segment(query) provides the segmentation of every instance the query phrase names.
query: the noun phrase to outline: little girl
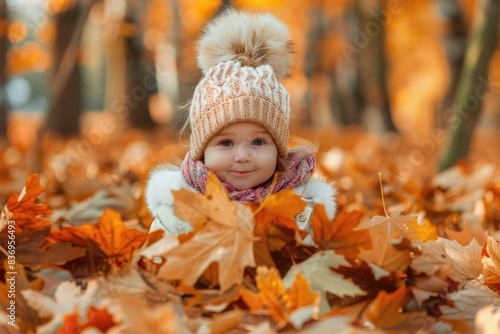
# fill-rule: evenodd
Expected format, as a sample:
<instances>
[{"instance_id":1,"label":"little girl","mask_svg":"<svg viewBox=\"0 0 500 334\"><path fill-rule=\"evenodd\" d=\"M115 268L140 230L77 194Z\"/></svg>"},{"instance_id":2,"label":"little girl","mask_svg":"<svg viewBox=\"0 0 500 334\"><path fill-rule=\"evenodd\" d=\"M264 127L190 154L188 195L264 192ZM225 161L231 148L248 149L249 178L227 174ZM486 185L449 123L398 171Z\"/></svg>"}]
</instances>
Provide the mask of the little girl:
<instances>
[{"instance_id":1,"label":"little girl","mask_svg":"<svg viewBox=\"0 0 500 334\"><path fill-rule=\"evenodd\" d=\"M148 207L155 219L150 230L163 229L169 234L183 234L192 230L191 224L177 219L165 219L164 209L173 207L172 190L186 188L205 194L208 170L214 173L233 199L243 203L252 202L258 204L271 194L287 189L293 189L307 204L305 211L295 217L298 228L312 233L309 219L315 204L324 204L328 218L333 219L336 213L335 189L332 184L312 176L315 166L315 159L312 151L304 147L288 149L290 109L290 95L278 80L288 76L292 62L292 46L287 27L270 14L250 14L229 9L209 24L198 46L198 63L204 74L195 90L189 111L190 141L190 150L186 155L180 167L162 166L152 172L147 183L146 196ZM277 180L272 181L277 172Z\"/></svg>"}]
</instances>

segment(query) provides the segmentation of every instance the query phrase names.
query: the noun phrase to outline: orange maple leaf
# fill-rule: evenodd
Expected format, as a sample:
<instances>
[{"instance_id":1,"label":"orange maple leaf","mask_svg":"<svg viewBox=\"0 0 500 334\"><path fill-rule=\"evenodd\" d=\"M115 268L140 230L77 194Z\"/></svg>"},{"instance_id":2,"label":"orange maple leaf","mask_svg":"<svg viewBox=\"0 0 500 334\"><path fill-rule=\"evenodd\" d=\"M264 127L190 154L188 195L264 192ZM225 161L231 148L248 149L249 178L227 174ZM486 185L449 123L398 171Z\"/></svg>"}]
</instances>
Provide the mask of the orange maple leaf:
<instances>
[{"instance_id":1,"label":"orange maple leaf","mask_svg":"<svg viewBox=\"0 0 500 334\"><path fill-rule=\"evenodd\" d=\"M406 322L410 314L401 313L400 310L404 308L412 298L412 290L402 285L399 289L391 293L388 293L384 291L380 291L376 298L370 306L365 315L373 324L376 328L397 328L402 323Z\"/></svg>"},{"instance_id":2,"label":"orange maple leaf","mask_svg":"<svg viewBox=\"0 0 500 334\"><path fill-rule=\"evenodd\" d=\"M59 231L53 232L48 239L52 241L70 241L77 245L87 247L90 245L95 245L105 254L107 258L118 264L127 262L131 259L133 252L141 247L147 241L156 240L164 233L161 231L155 231L151 233L134 229L130 229L126 228L119 213L111 209L107 209L96 224L85 224L78 228L70 227L66 227Z\"/></svg>"},{"instance_id":3,"label":"orange maple leaf","mask_svg":"<svg viewBox=\"0 0 500 334\"><path fill-rule=\"evenodd\" d=\"M264 200L260 206L252 203L247 203L247 205L254 211L255 219L257 225L268 224L272 223L283 226L293 230L299 230L295 221L295 216L304 211L306 204L292 189L288 190L285 190L271 195Z\"/></svg>"},{"instance_id":4,"label":"orange maple leaf","mask_svg":"<svg viewBox=\"0 0 500 334\"><path fill-rule=\"evenodd\" d=\"M105 308L99 309L91 305L88 311L87 318L88 320L83 323L81 322L80 317L76 312L72 314L64 316L64 321L61 328L55 333L60 334L72 334L79 333L86 329L91 328L98 329L101 333L106 333L108 329L118 324L113 321L112 315Z\"/></svg>"},{"instance_id":5,"label":"orange maple leaf","mask_svg":"<svg viewBox=\"0 0 500 334\"><path fill-rule=\"evenodd\" d=\"M21 194L15 193L10 196L6 206L3 211L8 210L9 214L9 220L15 221L16 233L20 233L24 230L36 230L51 225L51 222L38 216L47 216L51 214L51 210L47 208L47 204L42 204L36 203L37 197L47 189L40 184L40 176L37 174L31 174L27 179Z\"/></svg>"},{"instance_id":6,"label":"orange maple leaf","mask_svg":"<svg viewBox=\"0 0 500 334\"><path fill-rule=\"evenodd\" d=\"M269 268L261 266L257 268L256 284L259 291L257 294L245 289L240 289L240 294L245 304L249 307L251 311L267 311L278 324L282 324L288 322L295 311L305 307L312 306L314 309L313 315L317 312L317 308L319 303L319 292L311 292L310 284L299 271L297 273L291 286L285 290L285 286L277 269L273 267Z\"/></svg>"},{"instance_id":7,"label":"orange maple leaf","mask_svg":"<svg viewBox=\"0 0 500 334\"><path fill-rule=\"evenodd\" d=\"M176 213L181 220L193 219L198 222L203 222L193 234L192 238L184 242L177 247L163 254L166 261L160 269L158 275L164 279L182 280L187 284L192 286L212 263L218 263L218 279L221 290L225 291L235 284L241 283L245 267L255 267L255 261L253 251L253 244L256 239L253 234L254 224L252 215L249 209L242 204L230 200L227 193L214 175L210 173L207 185L207 192L205 196L183 189L173 192ZM177 207L182 207L182 210L177 210ZM184 195L179 197L179 192ZM191 205L197 203L195 207Z\"/></svg>"},{"instance_id":8,"label":"orange maple leaf","mask_svg":"<svg viewBox=\"0 0 500 334\"><path fill-rule=\"evenodd\" d=\"M325 250L334 249L339 254L355 257L359 254L360 248L368 249L372 248L371 237L368 230L352 230L358 225L363 213L360 211L348 212L342 211L336 216L335 220L331 221L327 218L323 205L316 205L311 221L313 236L313 241L321 248Z\"/></svg>"}]
</instances>

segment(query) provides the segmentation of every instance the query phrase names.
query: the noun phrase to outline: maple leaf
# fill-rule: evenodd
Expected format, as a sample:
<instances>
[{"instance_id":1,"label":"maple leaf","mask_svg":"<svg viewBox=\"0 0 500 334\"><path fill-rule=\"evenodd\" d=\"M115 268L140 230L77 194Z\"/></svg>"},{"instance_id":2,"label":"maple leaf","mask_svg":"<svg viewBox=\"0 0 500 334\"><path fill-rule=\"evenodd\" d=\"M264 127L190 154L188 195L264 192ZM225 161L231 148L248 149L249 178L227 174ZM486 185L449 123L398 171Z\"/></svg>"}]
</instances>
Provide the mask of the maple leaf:
<instances>
[{"instance_id":1,"label":"maple leaf","mask_svg":"<svg viewBox=\"0 0 500 334\"><path fill-rule=\"evenodd\" d=\"M487 256L483 256L481 260L483 265L483 274L486 284L490 285L496 288L500 285L500 245L497 240L491 237L488 237L486 247Z\"/></svg>"},{"instance_id":2,"label":"maple leaf","mask_svg":"<svg viewBox=\"0 0 500 334\"><path fill-rule=\"evenodd\" d=\"M334 249L336 253L345 255L351 257L356 257L359 253L360 248L369 249L372 247L370 233L365 230L353 230L358 224L363 214L361 211L348 212L344 211L340 212L333 221L328 221L323 205L316 205L315 209L311 218L312 229L313 233L312 239L321 249Z\"/></svg>"},{"instance_id":3,"label":"maple leaf","mask_svg":"<svg viewBox=\"0 0 500 334\"><path fill-rule=\"evenodd\" d=\"M455 240L460 244L466 247L472 240L476 240L481 246L486 244L487 240L487 236L480 222L477 226L477 228L473 228L470 222L464 220L463 225L463 229L460 231L455 231L445 227L444 229L447 237L450 239Z\"/></svg>"},{"instance_id":4,"label":"maple leaf","mask_svg":"<svg viewBox=\"0 0 500 334\"><path fill-rule=\"evenodd\" d=\"M381 236L385 236L385 240L390 239L397 239L406 238L413 242L415 240L423 242L430 240L436 240L438 236L436 227L432 225L429 221L425 220L422 225L417 222L417 215L402 215L398 212L388 213L386 208L382 184L381 174L379 173L380 186L385 216L374 216L369 221L365 221L361 223L355 228L352 230L369 229L373 239ZM372 245L374 249L378 248L374 245Z\"/></svg>"},{"instance_id":5,"label":"maple leaf","mask_svg":"<svg viewBox=\"0 0 500 334\"><path fill-rule=\"evenodd\" d=\"M301 273L297 272L289 288L285 289L284 283L277 269L273 267L269 268L261 266L257 268L256 284L259 291L257 294L245 289L240 289L240 294L243 300L252 311L264 311L269 313L279 326L283 326L286 322L290 322L296 329L300 329L304 323L315 315L319 300L319 294L311 292L309 283ZM293 316L300 311L305 311L306 315L301 317L300 321L294 321Z\"/></svg>"},{"instance_id":6,"label":"maple leaf","mask_svg":"<svg viewBox=\"0 0 500 334\"><path fill-rule=\"evenodd\" d=\"M401 328L400 326L406 323L409 317L409 313L402 313L400 310L404 308L412 298L412 294L411 289L401 286L399 289L391 293L381 291L372 303L366 312L365 315L375 327L385 329Z\"/></svg>"},{"instance_id":7,"label":"maple leaf","mask_svg":"<svg viewBox=\"0 0 500 334\"><path fill-rule=\"evenodd\" d=\"M52 264L53 265L62 265L69 261L83 256L85 252L84 248L74 247L70 242L61 242L53 244L46 242L46 237L49 233L50 227L46 226L38 230L25 230L17 234L15 240L15 251L16 261L32 269L36 269L42 265ZM0 233L0 244L4 249L8 249L9 236L5 233ZM5 258L4 254L0 254L0 258Z\"/></svg>"},{"instance_id":8,"label":"maple leaf","mask_svg":"<svg viewBox=\"0 0 500 334\"><path fill-rule=\"evenodd\" d=\"M197 193L185 191L174 192L174 203L176 207L176 212L182 220L194 219L195 222L203 222L200 228L195 227L195 232L192 238L162 255L166 260L157 274L164 279L182 280L187 284L192 286L212 263L218 262L218 279L221 290L225 291L233 285L242 282L244 268L256 266L253 251L253 244L256 239L253 234L254 223L252 214L248 208L240 203L230 201L226 191L211 172L207 184L207 194L200 199ZM193 196L178 197L179 192ZM195 202L194 197L198 202L196 208L190 205ZM179 207L183 209L178 212Z\"/></svg>"},{"instance_id":9,"label":"maple leaf","mask_svg":"<svg viewBox=\"0 0 500 334\"><path fill-rule=\"evenodd\" d=\"M417 215L401 215L398 213L386 214L386 216L374 216L371 220L363 222L357 226L354 230L366 229L386 236L393 239L397 239L403 237L407 238L412 241L416 240L424 242L428 240L437 240L437 230L432 224L425 220L423 225L421 225L417 222ZM372 232L372 238L375 236Z\"/></svg>"},{"instance_id":10,"label":"maple leaf","mask_svg":"<svg viewBox=\"0 0 500 334\"><path fill-rule=\"evenodd\" d=\"M404 238L400 239L390 239L385 233L385 227L380 228L384 231L373 231L376 227L370 231L372 234L372 244L373 248L369 250L361 250L359 258L365 261L373 263L387 271L401 273L405 271L412 261L410 254L415 250L409 244L409 240Z\"/></svg>"},{"instance_id":11,"label":"maple leaf","mask_svg":"<svg viewBox=\"0 0 500 334\"><path fill-rule=\"evenodd\" d=\"M431 241L421 245L421 254L415 256L411 268L418 272L434 278L439 278L444 282L450 279L462 285L467 280L477 279L482 272L482 265L480 255L482 249L474 239L467 247L462 246L457 241L440 238L436 241ZM439 285L435 288L439 291Z\"/></svg>"},{"instance_id":12,"label":"maple leaf","mask_svg":"<svg viewBox=\"0 0 500 334\"><path fill-rule=\"evenodd\" d=\"M333 270L341 266L350 267L349 262L341 255L337 254L333 251L320 251L305 261L291 268L286 275L284 279L285 284L289 286L292 279L299 270L311 283L311 290L320 292L320 316L326 313L330 310L327 300L327 292L339 297L352 297L367 294L362 290L348 278L346 278Z\"/></svg>"},{"instance_id":13,"label":"maple leaf","mask_svg":"<svg viewBox=\"0 0 500 334\"><path fill-rule=\"evenodd\" d=\"M284 231L296 231L302 240L307 234L307 232L300 230L295 221L294 217L305 210L306 204L292 189L278 192L269 196L259 205L249 203L245 204L253 210L255 217L255 224L254 235L259 238L254 242L254 252L257 265L269 266L276 266L270 251L277 251L283 248L288 242L296 239L295 234L291 235Z\"/></svg>"},{"instance_id":14,"label":"maple leaf","mask_svg":"<svg viewBox=\"0 0 500 334\"><path fill-rule=\"evenodd\" d=\"M86 321L82 321L80 315L75 313L69 315L65 315L63 321L62 327L57 330L56 334L68 334L79 333L87 329L91 328L95 330L99 330L100 332L105 333L112 327L117 325L113 320L112 316L105 307L100 309L93 306L89 306L88 313L85 317Z\"/></svg>"},{"instance_id":15,"label":"maple leaf","mask_svg":"<svg viewBox=\"0 0 500 334\"><path fill-rule=\"evenodd\" d=\"M134 229L130 229L126 228L120 214L110 209L107 209L96 224L85 224L78 228L70 227L66 227L51 234L50 239L54 241L70 241L77 245L84 246L88 246L90 241L94 244L104 253L107 258L115 263L120 264L129 262L134 251L140 249L143 244L148 241L158 239L163 233L160 231L155 231L151 233Z\"/></svg>"},{"instance_id":16,"label":"maple leaf","mask_svg":"<svg viewBox=\"0 0 500 334\"><path fill-rule=\"evenodd\" d=\"M40 204L36 203L36 198L46 190L40 183L40 176L37 174L30 174L26 181L25 186L20 194L15 193L10 196L5 207L2 212L2 217L9 218L9 220L15 221L16 234L25 230L36 230L51 225L51 222L38 216L47 216L51 214L51 210L47 208L47 204Z\"/></svg>"},{"instance_id":17,"label":"maple leaf","mask_svg":"<svg viewBox=\"0 0 500 334\"><path fill-rule=\"evenodd\" d=\"M295 220L295 216L303 212L307 204L302 200L300 195L296 194L293 189L284 190L269 196L259 205L248 203L247 204L254 212L256 225L265 224L263 225L272 224L280 225L292 230L299 231Z\"/></svg>"},{"instance_id":18,"label":"maple leaf","mask_svg":"<svg viewBox=\"0 0 500 334\"><path fill-rule=\"evenodd\" d=\"M495 292L486 286L472 282L468 282L462 290L448 294L446 298L452 302L452 305L440 305L439 307L442 314L440 317L443 320L466 320L469 327L472 329L474 325L475 316L480 309L486 306L491 305L498 307L500 306L500 296Z\"/></svg>"},{"instance_id":19,"label":"maple leaf","mask_svg":"<svg viewBox=\"0 0 500 334\"><path fill-rule=\"evenodd\" d=\"M332 268L332 270L342 275L347 279L349 279L363 290L367 292L352 301L356 302L359 299L373 298L381 291L391 292L397 289L397 288L400 283L400 279L396 273L387 271L375 265L375 264L363 261L357 261L347 266L340 265L336 268ZM339 298L337 303L346 303L346 298Z\"/></svg>"}]
</instances>

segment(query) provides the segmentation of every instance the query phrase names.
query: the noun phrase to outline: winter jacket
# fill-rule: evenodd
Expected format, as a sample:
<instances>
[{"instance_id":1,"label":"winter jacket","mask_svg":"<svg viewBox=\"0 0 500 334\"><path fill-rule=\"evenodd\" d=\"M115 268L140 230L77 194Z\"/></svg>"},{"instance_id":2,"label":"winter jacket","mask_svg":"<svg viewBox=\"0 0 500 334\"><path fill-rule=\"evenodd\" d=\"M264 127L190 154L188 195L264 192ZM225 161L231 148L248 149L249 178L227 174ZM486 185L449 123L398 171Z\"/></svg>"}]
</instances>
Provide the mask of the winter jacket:
<instances>
[{"instance_id":1,"label":"winter jacket","mask_svg":"<svg viewBox=\"0 0 500 334\"><path fill-rule=\"evenodd\" d=\"M155 218L151 226L150 231L159 229L163 229L167 235L172 234L177 235L187 233L191 231L192 227L189 223L185 222L174 216L173 211L173 199L172 190L178 190L185 188L194 191L187 183L177 167L165 165L158 168L152 171L147 182L146 193L146 199L148 207L153 217ZM302 198L307 205L304 211L295 217L296 224L300 229L310 233L304 241L307 243L312 244L310 235L312 231L310 220L314 205L318 203L323 204L328 218L333 219L336 213L336 191L332 183L328 182L317 177L312 177L306 185L300 185L294 189L296 194L302 194Z\"/></svg>"}]
</instances>

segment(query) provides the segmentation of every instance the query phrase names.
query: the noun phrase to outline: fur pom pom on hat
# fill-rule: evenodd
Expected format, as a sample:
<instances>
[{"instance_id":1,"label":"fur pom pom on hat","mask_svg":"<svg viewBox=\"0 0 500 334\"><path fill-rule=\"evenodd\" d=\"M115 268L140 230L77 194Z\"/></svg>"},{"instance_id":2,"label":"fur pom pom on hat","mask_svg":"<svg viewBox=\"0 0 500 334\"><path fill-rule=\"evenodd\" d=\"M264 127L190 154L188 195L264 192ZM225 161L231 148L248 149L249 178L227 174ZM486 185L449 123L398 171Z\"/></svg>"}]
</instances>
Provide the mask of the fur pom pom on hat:
<instances>
[{"instance_id":1,"label":"fur pom pom on hat","mask_svg":"<svg viewBox=\"0 0 500 334\"><path fill-rule=\"evenodd\" d=\"M195 89L189 115L191 124L190 151L193 158L198 160L203 158L203 152L208 141L226 126L240 122L252 122L263 126L272 136L277 146L280 157L286 157L288 150L288 127L290 115L290 95L278 80L289 76L292 63L292 44L287 27L271 14L251 14L234 10L228 10L213 20L207 27L199 42L198 49L198 63L204 75Z\"/></svg>"}]
</instances>

